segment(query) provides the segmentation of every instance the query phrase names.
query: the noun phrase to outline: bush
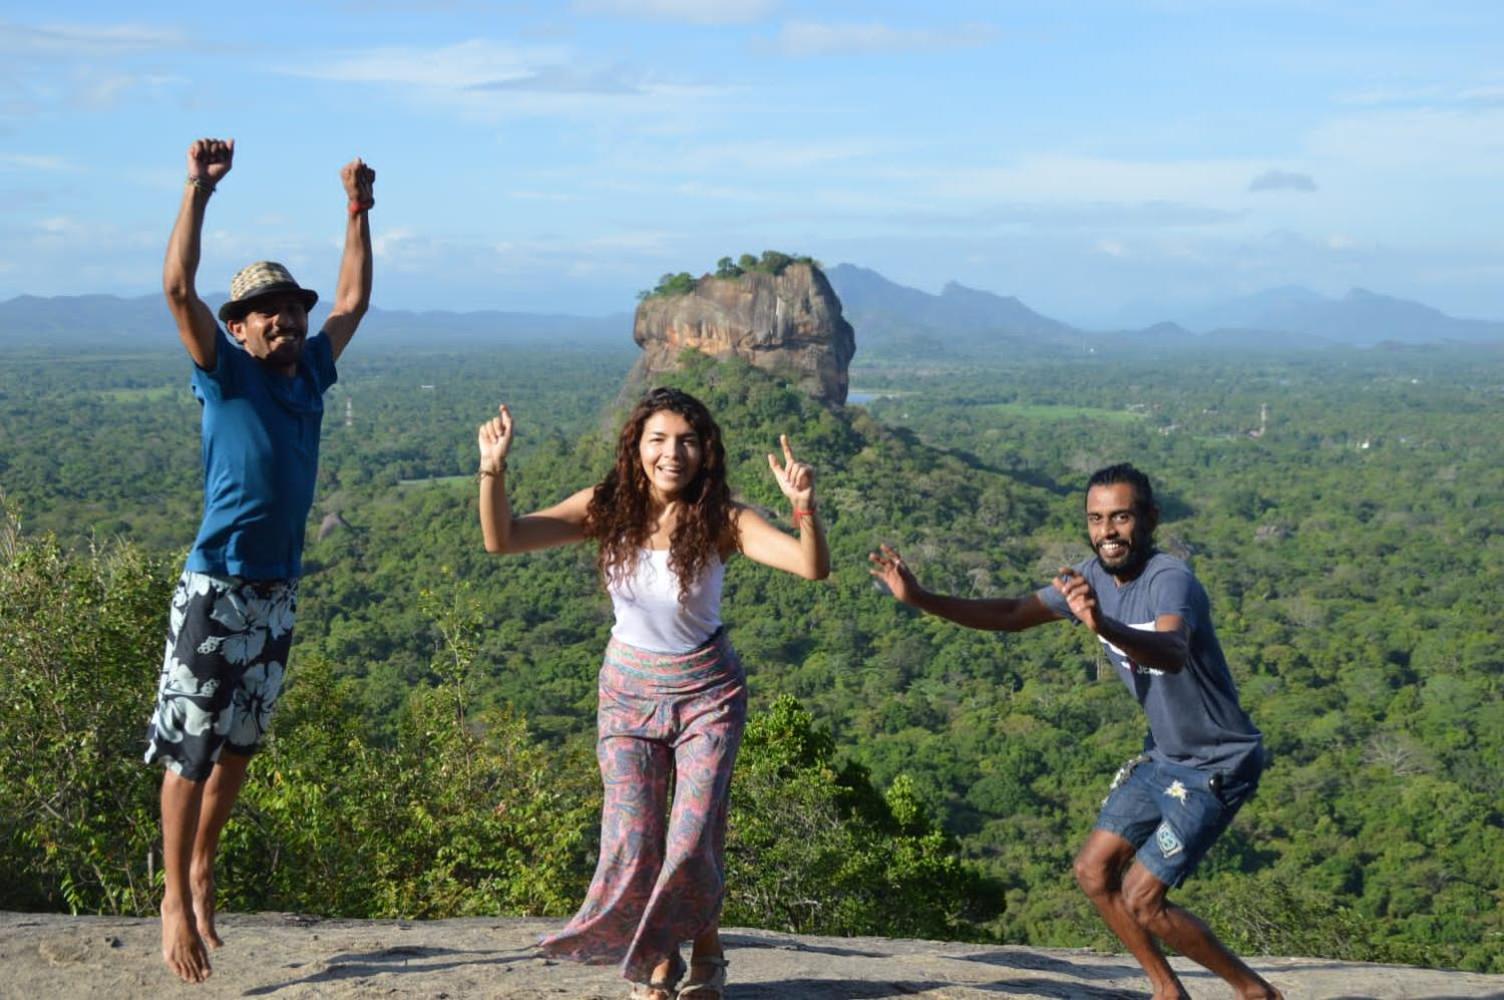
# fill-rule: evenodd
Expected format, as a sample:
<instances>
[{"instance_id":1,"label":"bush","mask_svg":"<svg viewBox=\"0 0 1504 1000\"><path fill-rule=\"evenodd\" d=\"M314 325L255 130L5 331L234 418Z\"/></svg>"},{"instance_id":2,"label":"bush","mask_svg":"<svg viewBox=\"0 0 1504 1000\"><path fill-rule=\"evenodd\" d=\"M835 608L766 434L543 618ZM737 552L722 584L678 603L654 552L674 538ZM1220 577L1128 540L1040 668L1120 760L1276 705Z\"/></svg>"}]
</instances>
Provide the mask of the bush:
<instances>
[{"instance_id":1,"label":"bush","mask_svg":"<svg viewBox=\"0 0 1504 1000\"><path fill-rule=\"evenodd\" d=\"M0 909L143 914L154 910L152 850L158 836L155 773L141 762L145 730L154 697L172 582L167 566L128 544L97 544L78 557L64 551L54 536L22 537L18 518L0 497L0 872Z\"/></svg>"},{"instance_id":2,"label":"bush","mask_svg":"<svg viewBox=\"0 0 1504 1000\"><path fill-rule=\"evenodd\" d=\"M785 695L749 722L734 781L727 853L726 921L799 933L852 935L863 934L974 939L985 936L979 925L1001 910L1001 889L961 859L957 843L933 824L906 777L895 781L885 796L878 792L863 769L850 765L836 769L833 743L795 699Z\"/></svg>"}]
</instances>

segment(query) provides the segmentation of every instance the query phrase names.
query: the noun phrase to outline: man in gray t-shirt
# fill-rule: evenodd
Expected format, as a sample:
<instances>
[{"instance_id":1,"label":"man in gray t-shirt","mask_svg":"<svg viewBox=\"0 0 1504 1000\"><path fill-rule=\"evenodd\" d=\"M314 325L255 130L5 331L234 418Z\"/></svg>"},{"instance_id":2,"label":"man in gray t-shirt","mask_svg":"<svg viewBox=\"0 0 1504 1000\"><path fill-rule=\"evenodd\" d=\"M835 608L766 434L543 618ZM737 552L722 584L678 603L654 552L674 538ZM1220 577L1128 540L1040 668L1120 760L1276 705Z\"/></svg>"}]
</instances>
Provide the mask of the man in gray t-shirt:
<instances>
[{"instance_id":1,"label":"man in gray t-shirt","mask_svg":"<svg viewBox=\"0 0 1504 1000\"><path fill-rule=\"evenodd\" d=\"M920 586L897 552L887 545L871 555L872 572L901 602L972 628L1017 631L1062 619L1082 624L1098 637L1123 681L1144 709L1149 725L1143 751L1116 772L1096 824L1074 862L1077 881L1112 930L1140 963L1153 984L1155 998L1186 995L1155 938L1225 979L1240 998L1281 997L1280 992L1226 948L1198 917L1166 900L1168 890L1182 883L1256 788L1265 761L1261 735L1243 709L1212 624L1207 594L1183 561L1153 550L1158 514L1148 477L1129 464L1100 469L1089 479L1085 506L1088 536L1095 555L1076 566L1063 568L1050 585L1021 598L965 599L931 593Z\"/></svg>"}]
</instances>

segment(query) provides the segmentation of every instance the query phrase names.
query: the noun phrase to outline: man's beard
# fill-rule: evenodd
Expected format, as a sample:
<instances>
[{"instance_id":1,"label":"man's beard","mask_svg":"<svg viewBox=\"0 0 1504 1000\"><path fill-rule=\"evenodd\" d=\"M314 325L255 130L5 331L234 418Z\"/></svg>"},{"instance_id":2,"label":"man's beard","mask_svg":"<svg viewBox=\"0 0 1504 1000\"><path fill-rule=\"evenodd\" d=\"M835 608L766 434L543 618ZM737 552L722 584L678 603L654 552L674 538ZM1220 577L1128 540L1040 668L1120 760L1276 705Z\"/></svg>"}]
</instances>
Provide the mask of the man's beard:
<instances>
[{"instance_id":1,"label":"man's beard","mask_svg":"<svg viewBox=\"0 0 1504 1000\"><path fill-rule=\"evenodd\" d=\"M1094 547L1099 563L1109 574L1118 578L1133 577L1141 570L1153 552L1152 538L1136 531L1126 539L1120 538L1115 540L1126 544L1126 551L1112 562L1101 552L1101 542Z\"/></svg>"}]
</instances>

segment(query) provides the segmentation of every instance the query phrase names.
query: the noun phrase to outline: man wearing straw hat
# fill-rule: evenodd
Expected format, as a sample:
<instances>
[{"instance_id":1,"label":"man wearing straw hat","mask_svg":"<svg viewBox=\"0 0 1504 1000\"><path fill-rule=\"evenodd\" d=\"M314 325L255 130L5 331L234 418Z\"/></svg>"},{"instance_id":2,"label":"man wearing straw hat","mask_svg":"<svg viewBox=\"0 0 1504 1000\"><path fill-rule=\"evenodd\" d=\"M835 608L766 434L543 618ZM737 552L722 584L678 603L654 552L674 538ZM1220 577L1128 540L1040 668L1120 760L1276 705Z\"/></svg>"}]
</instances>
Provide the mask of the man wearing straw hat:
<instances>
[{"instance_id":1,"label":"man wearing straw hat","mask_svg":"<svg viewBox=\"0 0 1504 1000\"><path fill-rule=\"evenodd\" d=\"M193 142L187 151L187 179L164 263L164 292L181 340L194 364L192 387L201 405L205 503L201 526L172 600L169 633L145 757L165 763L161 795L165 888L162 911L162 949L167 966L186 983L203 982L211 973L208 949L221 945L214 926L214 866L220 835L243 783L250 757L264 737L281 685L291 639L304 530L314 491L325 390L336 381L335 364L370 304L372 259L368 212L373 204L374 171L357 158L340 171L348 208L343 255L332 309L319 334L308 336L308 312L319 296L298 284L282 264L256 261L235 274L218 322L194 289L206 205L233 164L234 140L205 139Z\"/></svg>"}]
</instances>

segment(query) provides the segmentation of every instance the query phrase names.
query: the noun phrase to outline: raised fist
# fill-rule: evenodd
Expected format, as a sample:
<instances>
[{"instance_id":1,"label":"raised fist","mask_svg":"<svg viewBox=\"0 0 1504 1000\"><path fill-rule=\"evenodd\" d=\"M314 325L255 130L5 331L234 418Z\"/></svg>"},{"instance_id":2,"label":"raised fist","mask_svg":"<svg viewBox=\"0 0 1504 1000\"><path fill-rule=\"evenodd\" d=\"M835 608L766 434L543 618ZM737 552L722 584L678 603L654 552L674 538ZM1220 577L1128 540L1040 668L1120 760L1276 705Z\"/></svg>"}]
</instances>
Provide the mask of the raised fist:
<instances>
[{"instance_id":1,"label":"raised fist","mask_svg":"<svg viewBox=\"0 0 1504 1000\"><path fill-rule=\"evenodd\" d=\"M357 157L341 169L341 179L348 198L353 203L367 209L374 205L373 189L376 172Z\"/></svg>"},{"instance_id":2,"label":"raised fist","mask_svg":"<svg viewBox=\"0 0 1504 1000\"><path fill-rule=\"evenodd\" d=\"M210 138L203 138L191 143L187 153L187 178L191 181L197 180L211 187L215 186L231 169L234 152L234 139L223 140Z\"/></svg>"}]
</instances>

